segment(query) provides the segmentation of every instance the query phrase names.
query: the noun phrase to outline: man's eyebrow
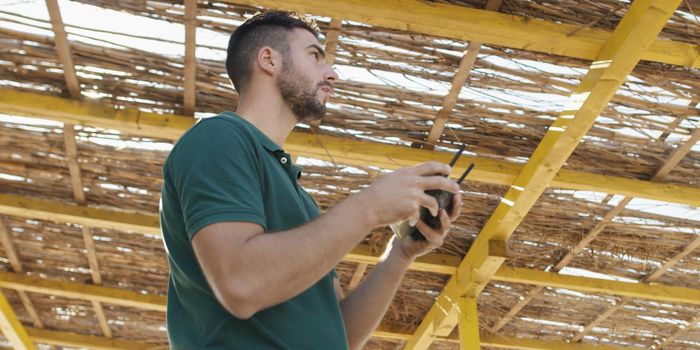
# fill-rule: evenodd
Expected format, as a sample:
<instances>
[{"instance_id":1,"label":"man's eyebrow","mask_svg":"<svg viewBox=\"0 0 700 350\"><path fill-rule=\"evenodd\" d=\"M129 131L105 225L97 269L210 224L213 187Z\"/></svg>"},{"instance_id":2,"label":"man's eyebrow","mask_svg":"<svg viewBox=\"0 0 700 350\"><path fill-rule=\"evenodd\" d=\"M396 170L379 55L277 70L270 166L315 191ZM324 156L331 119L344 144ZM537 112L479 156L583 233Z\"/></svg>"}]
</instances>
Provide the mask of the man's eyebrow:
<instances>
[{"instance_id":1,"label":"man's eyebrow","mask_svg":"<svg viewBox=\"0 0 700 350\"><path fill-rule=\"evenodd\" d=\"M313 48L315 49L325 58L326 55L325 52L322 47L316 44L312 44L306 47L309 48Z\"/></svg>"}]
</instances>

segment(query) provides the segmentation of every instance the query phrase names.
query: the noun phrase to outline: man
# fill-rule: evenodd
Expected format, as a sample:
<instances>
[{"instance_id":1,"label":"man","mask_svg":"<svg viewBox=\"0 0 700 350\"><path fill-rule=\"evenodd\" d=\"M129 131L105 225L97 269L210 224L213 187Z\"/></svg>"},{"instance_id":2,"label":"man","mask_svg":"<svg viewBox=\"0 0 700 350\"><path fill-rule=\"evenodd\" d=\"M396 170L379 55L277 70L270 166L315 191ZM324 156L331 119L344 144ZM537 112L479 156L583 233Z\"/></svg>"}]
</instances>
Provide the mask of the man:
<instances>
[{"instance_id":1,"label":"man","mask_svg":"<svg viewBox=\"0 0 700 350\"><path fill-rule=\"evenodd\" d=\"M360 349L381 320L409 264L417 257L441 245L450 224L459 214L459 209L448 215L424 190L441 189L455 193L454 206L458 208L461 201L457 184L440 175L449 174L449 166L432 162L387 174L363 191L349 197L321 215L313 199L297 182L301 172L281 146L297 122L322 118L337 75L326 62L314 23L287 13L271 12L254 16L232 33L228 48L227 71L241 99L235 113L227 112L199 122L182 136L165 162L161 215L161 224L169 259L170 271L167 312L168 331L172 349L292 349L311 350ZM394 239L383 258L362 284L345 298L333 267L374 228L407 219L416 224L427 240ZM436 231L420 221L418 212L421 206L440 216L442 227Z\"/></svg>"}]
</instances>

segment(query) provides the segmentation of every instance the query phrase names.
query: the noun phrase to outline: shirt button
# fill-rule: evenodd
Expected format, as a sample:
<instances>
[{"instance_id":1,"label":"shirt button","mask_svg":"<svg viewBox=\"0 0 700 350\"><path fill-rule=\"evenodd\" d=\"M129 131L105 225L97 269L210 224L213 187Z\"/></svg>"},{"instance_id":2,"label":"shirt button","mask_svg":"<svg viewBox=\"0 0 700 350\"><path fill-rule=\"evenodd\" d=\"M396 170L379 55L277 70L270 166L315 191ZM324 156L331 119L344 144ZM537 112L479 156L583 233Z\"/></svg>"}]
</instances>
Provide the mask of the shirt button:
<instances>
[{"instance_id":1,"label":"shirt button","mask_svg":"<svg viewBox=\"0 0 700 350\"><path fill-rule=\"evenodd\" d=\"M285 157L282 157L280 160L280 161L282 164L286 164L288 161L289 160Z\"/></svg>"}]
</instances>

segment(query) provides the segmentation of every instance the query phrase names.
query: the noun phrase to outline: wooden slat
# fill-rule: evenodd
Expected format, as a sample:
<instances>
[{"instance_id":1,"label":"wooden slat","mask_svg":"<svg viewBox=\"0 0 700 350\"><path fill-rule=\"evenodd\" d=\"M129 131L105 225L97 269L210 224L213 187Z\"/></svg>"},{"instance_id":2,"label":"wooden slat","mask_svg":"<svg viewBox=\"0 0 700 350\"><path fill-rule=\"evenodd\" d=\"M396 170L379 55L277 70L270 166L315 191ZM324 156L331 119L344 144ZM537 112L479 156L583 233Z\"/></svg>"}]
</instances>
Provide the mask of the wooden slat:
<instances>
[{"instance_id":1,"label":"wooden slat","mask_svg":"<svg viewBox=\"0 0 700 350\"><path fill-rule=\"evenodd\" d=\"M356 268L350 280L348 287L348 291L352 291L353 290L358 286L362 279L364 275L366 270L369 265L365 263L359 263Z\"/></svg>"},{"instance_id":2,"label":"wooden slat","mask_svg":"<svg viewBox=\"0 0 700 350\"><path fill-rule=\"evenodd\" d=\"M326 61L328 65L333 66L339 41L339 37L342 26L342 21L337 18L332 18L329 24L329 27L326 33L325 52ZM319 132L319 127L323 119L318 119L310 122L310 126L314 132Z\"/></svg>"},{"instance_id":3,"label":"wooden slat","mask_svg":"<svg viewBox=\"0 0 700 350\"><path fill-rule=\"evenodd\" d=\"M366 23L374 26L414 32L456 39L465 42L478 41L486 44L545 53L587 60L595 60L602 48L610 39L613 33L602 29L588 28L581 29L578 24L566 24L515 15L451 5L438 2L427 2L419 0L386 0L382 1L362 0L224 0L230 3L265 7L270 9L287 10ZM642 60L646 60L677 65L700 67L700 50L697 45L669 40L655 39L640 55Z\"/></svg>"},{"instance_id":4,"label":"wooden slat","mask_svg":"<svg viewBox=\"0 0 700 350\"><path fill-rule=\"evenodd\" d=\"M688 320L688 324L678 328L672 335L664 339L657 345L651 346L650 349L651 350L663 349L672 343L677 339L685 334L692 329L696 327L695 325L700 322L700 315Z\"/></svg>"},{"instance_id":5,"label":"wooden slat","mask_svg":"<svg viewBox=\"0 0 700 350\"><path fill-rule=\"evenodd\" d=\"M102 305L99 301L93 300L91 302L97 318L103 333L105 337L109 338L113 337L111 330L109 326L107 318Z\"/></svg>"},{"instance_id":6,"label":"wooden slat","mask_svg":"<svg viewBox=\"0 0 700 350\"><path fill-rule=\"evenodd\" d=\"M185 116L194 116L196 101L196 35L197 21L196 17L197 11L197 0L185 0L185 13L184 17L185 29L184 80L184 100L183 104Z\"/></svg>"},{"instance_id":7,"label":"wooden slat","mask_svg":"<svg viewBox=\"0 0 700 350\"><path fill-rule=\"evenodd\" d=\"M74 125L70 124L65 124L63 129L64 133L64 141L67 163L69 170L73 195L77 203L81 204L85 204L86 198L82 187L81 174L80 168L77 159L77 145L75 139L75 132Z\"/></svg>"},{"instance_id":8,"label":"wooden slat","mask_svg":"<svg viewBox=\"0 0 700 350\"><path fill-rule=\"evenodd\" d=\"M452 80L450 90L443 100L442 105L436 116L426 141L423 145L424 149L432 150L442 134L444 130L446 122L453 110L459 95L465 83L481 49L482 43L477 41L473 41L469 43L468 48L461 59L457 70ZM502 0L488 0L485 6L486 11L497 11L501 4Z\"/></svg>"},{"instance_id":9,"label":"wooden slat","mask_svg":"<svg viewBox=\"0 0 700 350\"><path fill-rule=\"evenodd\" d=\"M55 38L55 45L64 73L64 77L66 85L71 97L75 99L81 99L80 85L78 81L73 61L70 47L68 41L57 0L46 0L48 10Z\"/></svg>"},{"instance_id":10,"label":"wooden slat","mask_svg":"<svg viewBox=\"0 0 700 350\"><path fill-rule=\"evenodd\" d=\"M79 204L84 205L86 201L85 195L82 186L82 179L79 165L77 159L77 144L75 138L75 133L74 126L67 123L64 127L64 142L66 155L67 157L72 187L75 201ZM87 256L94 285L102 285L102 281L93 238L91 230L89 226L83 224L82 229L83 240L87 251ZM106 316L100 302L92 300L94 311L104 335L109 338L113 337L109 327Z\"/></svg>"},{"instance_id":11,"label":"wooden slat","mask_svg":"<svg viewBox=\"0 0 700 350\"><path fill-rule=\"evenodd\" d=\"M656 37L681 1L649 1L639 0L634 1L612 35L597 54L587 73L583 78L580 85L570 97L563 111L549 129L528 161L519 174L506 194L477 237L459 268L457 275L460 278L457 295L444 295L450 299L466 295L478 295L488 281L482 274L493 271L493 266L485 266L487 259L475 257L483 252L492 240L506 241L515 230L533 206L616 92L638 62L643 52L654 42ZM417 331L413 339L426 339L425 331L446 326L453 328L457 325L439 323L434 319L426 317L419 328L423 333ZM418 342L409 341L405 349L426 349L427 346L415 346Z\"/></svg>"},{"instance_id":12,"label":"wooden slat","mask_svg":"<svg viewBox=\"0 0 700 350\"><path fill-rule=\"evenodd\" d=\"M23 273L23 267L19 258L19 256L13 243L12 242L6 223L1 217L0 219L0 242L14 272L19 273ZM43 323L40 318L28 294L23 291L18 291L19 296L25 309L30 316L35 327L42 328L44 327Z\"/></svg>"},{"instance_id":13,"label":"wooden slat","mask_svg":"<svg viewBox=\"0 0 700 350\"><path fill-rule=\"evenodd\" d=\"M88 226L83 226L82 229L83 240L87 251L89 266L90 266L93 283L97 285L101 285L102 283L101 275L99 265L96 254L96 250L91 228Z\"/></svg>"},{"instance_id":14,"label":"wooden slat","mask_svg":"<svg viewBox=\"0 0 700 350\"><path fill-rule=\"evenodd\" d=\"M194 123L192 118L169 114L159 114L144 112L133 109L116 109L111 106L97 103L72 101L55 97L5 88L0 88L0 112L10 114L54 120L69 123L117 129L125 132L162 139L175 140ZM295 155L325 160L332 160L341 164L366 166L370 164L387 169L396 169L432 160L448 163L453 154L442 152L435 152L411 148L322 135L292 132L284 145L287 151ZM700 189L670 184L657 184L646 181L561 169L549 185L553 187L577 190L596 191L696 206L700 206ZM463 156L453 168L455 174L462 173L471 162L475 164L474 171L470 175L470 180L481 182L505 185L511 185L523 168L521 164L484 158Z\"/></svg>"}]
</instances>

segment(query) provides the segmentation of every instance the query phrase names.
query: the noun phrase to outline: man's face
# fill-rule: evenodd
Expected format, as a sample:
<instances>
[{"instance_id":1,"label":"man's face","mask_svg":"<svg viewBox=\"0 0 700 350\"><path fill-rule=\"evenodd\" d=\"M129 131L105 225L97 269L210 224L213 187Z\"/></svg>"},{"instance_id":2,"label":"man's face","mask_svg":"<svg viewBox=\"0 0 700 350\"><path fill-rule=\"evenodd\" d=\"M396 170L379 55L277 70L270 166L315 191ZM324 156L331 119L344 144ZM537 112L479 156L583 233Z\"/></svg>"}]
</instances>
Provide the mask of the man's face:
<instances>
[{"instance_id":1,"label":"man's face","mask_svg":"<svg viewBox=\"0 0 700 350\"><path fill-rule=\"evenodd\" d=\"M295 115L299 121L308 121L321 119L326 113L325 103L329 100L332 90L332 83L337 79L337 75L326 62L324 52L315 36L306 30L297 28L289 36L289 54L284 60L282 70L276 82L284 101Z\"/></svg>"}]
</instances>

